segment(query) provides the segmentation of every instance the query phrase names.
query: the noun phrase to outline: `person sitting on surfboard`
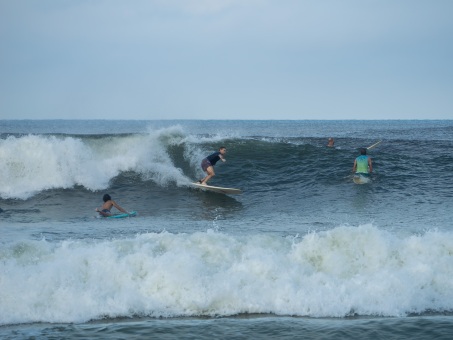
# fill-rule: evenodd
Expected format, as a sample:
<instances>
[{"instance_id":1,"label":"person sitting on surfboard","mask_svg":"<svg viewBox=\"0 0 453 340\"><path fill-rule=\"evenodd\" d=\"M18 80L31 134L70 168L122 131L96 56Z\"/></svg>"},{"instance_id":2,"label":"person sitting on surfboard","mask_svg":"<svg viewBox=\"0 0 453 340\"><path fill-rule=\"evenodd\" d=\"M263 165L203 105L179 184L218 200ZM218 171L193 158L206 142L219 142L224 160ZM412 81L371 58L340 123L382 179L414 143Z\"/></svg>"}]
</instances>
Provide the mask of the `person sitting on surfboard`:
<instances>
[{"instance_id":1,"label":"person sitting on surfboard","mask_svg":"<svg viewBox=\"0 0 453 340\"><path fill-rule=\"evenodd\" d=\"M371 173L373 169L372 165L372 161L370 157L366 155L367 153L367 149L365 148L361 148L360 151L361 155L356 158L354 162L353 168L353 172L357 174L367 174L367 175Z\"/></svg>"},{"instance_id":2,"label":"person sitting on surfboard","mask_svg":"<svg viewBox=\"0 0 453 340\"><path fill-rule=\"evenodd\" d=\"M197 182L203 185L207 185L207 183L211 178L215 176L214 167L214 166L220 159L223 162L227 161L224 157L224 156L226 152L226 148L223 146L219 148L219 151L215 152L202 160L201 165L202 169L207 173L206 177Z\"/></svg>"},{"instance_id":3,"label":"person sitting on surfboard","mask_svg":"<svg viewBox=\"0 0 453 340\"><path fill-rule=\"evenodd\" d=\"M328 140L327 148L328 147L334 147L334 139L330 137Z\"/></svg>"},{"instance_id":4,"label":"person sitting on surfboard","mask_svg":"<svg viewBox=\"0 0 453 340\"><path fill-rule=\"evenodd\" d=\"M100 209L96 207L95 211L99 212L102 216L107 217L112 215L111 211L112 207L114 207L120 211L127 214L128 212L121 207L113 200L112 200L110 195L106 193L103 197L103 199L104 203Z\"/></svg>"}]
</instances>

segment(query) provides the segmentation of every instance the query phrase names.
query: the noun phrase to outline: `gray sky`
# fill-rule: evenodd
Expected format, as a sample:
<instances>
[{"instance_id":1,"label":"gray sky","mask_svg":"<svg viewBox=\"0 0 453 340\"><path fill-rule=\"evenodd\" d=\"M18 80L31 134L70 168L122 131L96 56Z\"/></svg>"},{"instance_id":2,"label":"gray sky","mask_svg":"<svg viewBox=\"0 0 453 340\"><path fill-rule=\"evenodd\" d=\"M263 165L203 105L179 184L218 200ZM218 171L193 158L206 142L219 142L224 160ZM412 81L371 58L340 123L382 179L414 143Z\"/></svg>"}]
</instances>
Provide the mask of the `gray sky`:
<instances>
[{"instance_id":1,"label":"gray sky","mask_svg":"<svg viewBox=\"0 0 453 340\"><path fill-rule=\"evenodd\" d=\"M72 119L76 118L125 119L453 119L453 0L122 0L0 0L0 119Z\"/></svg>"}]
</instances>

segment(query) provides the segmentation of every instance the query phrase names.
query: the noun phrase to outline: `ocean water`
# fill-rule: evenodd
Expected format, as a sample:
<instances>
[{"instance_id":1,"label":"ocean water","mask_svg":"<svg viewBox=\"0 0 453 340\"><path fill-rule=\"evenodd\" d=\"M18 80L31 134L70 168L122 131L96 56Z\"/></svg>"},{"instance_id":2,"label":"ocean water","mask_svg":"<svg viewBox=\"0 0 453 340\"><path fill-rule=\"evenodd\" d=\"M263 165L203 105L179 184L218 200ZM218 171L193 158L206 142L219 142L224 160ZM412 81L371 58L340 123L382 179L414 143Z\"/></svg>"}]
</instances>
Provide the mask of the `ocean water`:
<instances>
[{"instance_id":1,"label":"ocean water","mask_svg":"<svg viewBox=\"0 0 453 340\"><path fill-rule=\"evenodd\" d=\"M32 339L66 338L143 339L279 338L342 339L451 339L453 335L453 121L48 121L0 121L0 337ZM241 188L244 194L231 196L193 189L190 183L204 176L199 162L221 146L227 146L226 163L217 163L211 185ZM352 165L360 147L366 147L383 141L368 151L375 167L369 183L360 186L352 182ZM138 216L124 219L100 219L95 212L106 192L125 209L138 211ZM326 148L328 137L335 138L335 148Z\"/></svg>"}]
</instances>

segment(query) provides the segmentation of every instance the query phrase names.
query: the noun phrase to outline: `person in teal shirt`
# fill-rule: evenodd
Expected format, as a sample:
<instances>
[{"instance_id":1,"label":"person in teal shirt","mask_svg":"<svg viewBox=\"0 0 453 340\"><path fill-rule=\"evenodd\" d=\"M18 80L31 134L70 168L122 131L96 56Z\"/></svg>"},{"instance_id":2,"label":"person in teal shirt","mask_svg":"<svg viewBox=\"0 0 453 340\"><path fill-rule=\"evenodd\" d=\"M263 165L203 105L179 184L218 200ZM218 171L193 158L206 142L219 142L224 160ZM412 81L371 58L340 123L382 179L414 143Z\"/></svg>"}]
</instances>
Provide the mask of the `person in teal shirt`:
<instances>
[{"instance_id":1,"label":"person in teal shirt","mask_svg":"<svg viewBox=\"0 0 453 340\"><path fill-rule=\"evenodd\" d=\"M361 148L360 151L361 155L356 158L354 162L353 168L353 172L357 174L369 174L371 173L373 169L372 165L372 161L370 157L366 155L367 151L367 149L365 148Z\"/></svg>"}]
</instances>

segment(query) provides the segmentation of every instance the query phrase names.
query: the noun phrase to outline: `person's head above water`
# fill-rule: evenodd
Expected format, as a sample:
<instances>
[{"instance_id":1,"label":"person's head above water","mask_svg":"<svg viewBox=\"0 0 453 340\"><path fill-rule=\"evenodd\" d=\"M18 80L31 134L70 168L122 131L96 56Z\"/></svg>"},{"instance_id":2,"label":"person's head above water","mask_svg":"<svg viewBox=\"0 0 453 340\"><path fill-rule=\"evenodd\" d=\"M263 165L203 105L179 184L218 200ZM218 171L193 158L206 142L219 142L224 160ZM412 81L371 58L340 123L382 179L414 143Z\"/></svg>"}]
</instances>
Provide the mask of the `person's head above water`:
<instances>
[{"instance_id":1,"label":"person's head above water","mask_svg":"<svg viewBox=\"0 0 453 340\"><path fill-rule=\"evenodd\" d=\"M103 199L104 202L106 202L110 200L111 200L111 196L108 194L104 194Z\"/></svg>"},{"instance_id":2,"label":"person's head above water","mask_svg":"<svg viewBox=\"0 0 453 340\"><path fill-rule=\"evenodd\" d=\"M366 155L367 153L367 149L365 148L361 148L360 151L361 156L362 155Z\"/></svg>"}]
</instances>

